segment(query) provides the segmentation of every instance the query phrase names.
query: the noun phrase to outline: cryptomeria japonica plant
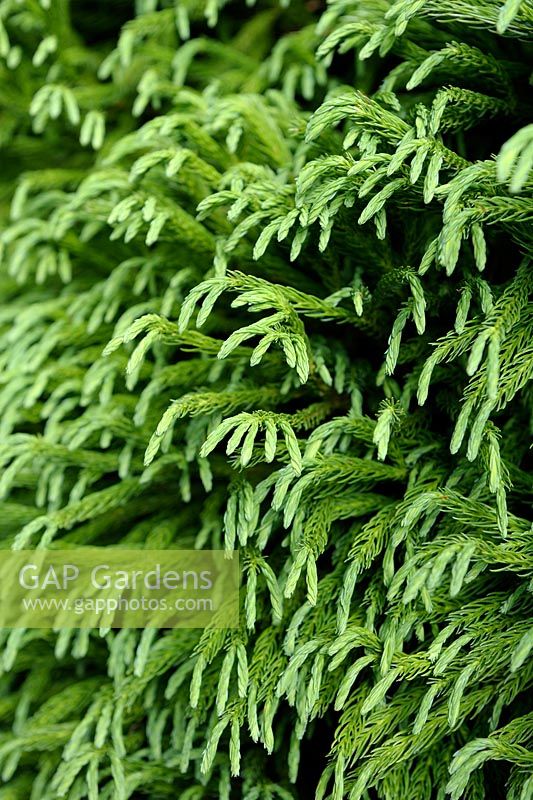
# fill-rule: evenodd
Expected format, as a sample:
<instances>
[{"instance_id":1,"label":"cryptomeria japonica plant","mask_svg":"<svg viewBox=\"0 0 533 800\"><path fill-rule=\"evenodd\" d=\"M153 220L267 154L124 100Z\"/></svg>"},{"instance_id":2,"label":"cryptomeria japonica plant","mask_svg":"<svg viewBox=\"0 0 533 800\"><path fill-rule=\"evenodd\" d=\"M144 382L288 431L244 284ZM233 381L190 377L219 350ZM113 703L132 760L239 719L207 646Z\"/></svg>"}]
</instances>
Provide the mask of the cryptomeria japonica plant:
<instances>
[{"instance_id":1,"label":"cryptomeria japonica plant","mask_svg":"<svg viewBox=\"0 0 533 800\"><path fill-rule=\"evenodd\" d=\"M386 800L533 798L531 459L533 340L531 52L533 6L529 0L352 0L243 3L218 0L0 0L0 218L0 525L3 549L84 544L239 550L243 570L239 629L4 631L1 635L0 800L168 798Z\"/></svg>"}]
</instances>

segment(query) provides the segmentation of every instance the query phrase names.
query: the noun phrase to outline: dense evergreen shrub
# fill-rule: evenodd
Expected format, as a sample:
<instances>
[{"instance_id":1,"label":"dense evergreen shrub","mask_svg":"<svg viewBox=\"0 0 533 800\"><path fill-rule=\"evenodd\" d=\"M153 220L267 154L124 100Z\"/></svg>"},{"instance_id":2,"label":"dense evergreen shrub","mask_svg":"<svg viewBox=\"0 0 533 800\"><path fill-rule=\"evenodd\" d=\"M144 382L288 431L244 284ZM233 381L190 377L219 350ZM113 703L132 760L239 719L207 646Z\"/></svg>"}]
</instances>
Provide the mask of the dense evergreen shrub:
<instances>
[{"instance_id":1,"label":"dense evergreen shrub","mask_svg":"<svg viewBox=\"0 0 533 800\"><path fill-rule=\"evenodd\" d=\"M531 480L533 338L531 52L533 5L529 0L347 0L247 4L218 0L0 0L0 220L0 482L2 547L132 544L239 549L243 570L241 628L232 630L4 631L1 635L1 800L206 798L398 800L533 798Z\"/></svg>"}]
</instances>

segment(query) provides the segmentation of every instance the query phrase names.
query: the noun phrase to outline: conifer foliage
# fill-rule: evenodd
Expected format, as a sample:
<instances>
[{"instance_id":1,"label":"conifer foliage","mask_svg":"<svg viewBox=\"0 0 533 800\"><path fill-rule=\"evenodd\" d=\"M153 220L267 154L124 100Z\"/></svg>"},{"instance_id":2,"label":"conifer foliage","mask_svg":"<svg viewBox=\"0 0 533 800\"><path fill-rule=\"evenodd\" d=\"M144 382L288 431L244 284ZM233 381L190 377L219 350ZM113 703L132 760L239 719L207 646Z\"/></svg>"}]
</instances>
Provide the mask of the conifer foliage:
<instances>
[{"instance_id":1,"label":"conifer foliage","mask_svg":"<svg viewBox=\"0 0 533 800\"><path fill-rule=\"evenodd\" d=\"M235 800L396 800L533 798L531 461L533 336L531 63L533 8L530 0L349 0L247 3L213 0L0 0L0 218L0 479L2 548L145 543L145 547L239 548L242 567L241 626L229 630L5 631L0 634L0 800L169 798Z\"/></svg>"}]
</instances>

